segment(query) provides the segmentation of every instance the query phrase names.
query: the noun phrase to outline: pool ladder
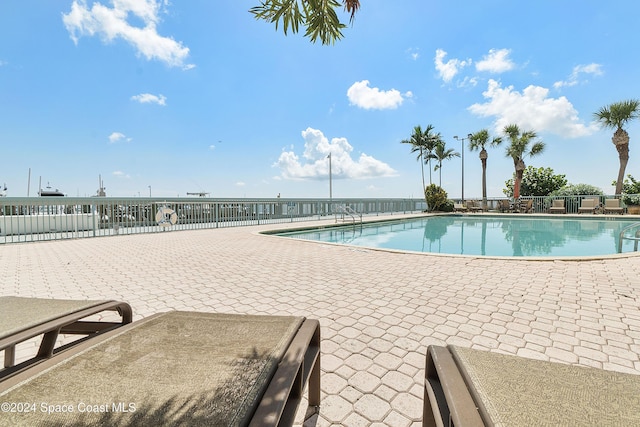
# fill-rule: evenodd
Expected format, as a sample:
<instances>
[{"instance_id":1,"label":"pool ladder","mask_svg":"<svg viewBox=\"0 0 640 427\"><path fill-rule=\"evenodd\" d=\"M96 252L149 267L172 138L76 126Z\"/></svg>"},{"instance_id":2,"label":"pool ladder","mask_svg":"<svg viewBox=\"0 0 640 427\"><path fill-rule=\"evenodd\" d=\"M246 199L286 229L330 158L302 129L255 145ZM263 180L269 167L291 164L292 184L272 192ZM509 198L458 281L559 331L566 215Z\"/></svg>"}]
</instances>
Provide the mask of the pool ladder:
<instances>
[{"instance_id":1,"label":"pool ladder","mask_svg":"<svg viewBox=\"0 0 640 427\"><path fill-rule=\"evenodd\" d=\"M620 232L618 242L618 253L622 253L622 248L623 240L629 240L634 241L634 251L638 251L638 245L640 241L640 222L629 225ZM625 233L634 228L638 228L633 236L626 236Z\"/></svg>"},{"instance_id":2,"label":"pool ladder","mask_svg":"<svg viewBox=\"0 0 640 427\"><path fill-rule=\"evenodd\" d=\"M342 221L345 222L344 216L349 215L352 219L353 224L355 225L357 220L356 215L357 217L358 215L360 224L362 224L362 215L363 214L359 213L349 206L345 205L341 205L337 206L337 211L342 213ZM337 217L336 220L337 222Z\"/></svg>"}]
</instances>

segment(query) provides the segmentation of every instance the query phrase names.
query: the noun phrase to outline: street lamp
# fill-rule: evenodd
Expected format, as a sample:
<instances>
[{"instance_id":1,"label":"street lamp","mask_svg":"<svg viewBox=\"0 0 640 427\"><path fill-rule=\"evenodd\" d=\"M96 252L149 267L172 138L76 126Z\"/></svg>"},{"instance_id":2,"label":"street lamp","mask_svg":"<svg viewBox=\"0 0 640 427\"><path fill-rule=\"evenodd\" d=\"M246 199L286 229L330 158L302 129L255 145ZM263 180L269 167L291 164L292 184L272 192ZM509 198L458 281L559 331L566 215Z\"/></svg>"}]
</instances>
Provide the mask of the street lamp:
<instances>
[{"instance_id":1,"label":"street lamp","mask_svg":"<svg viewBox=\"0 0 640 427\"><path fill-rule=\"evenodd\" d=\"M149 190L149 197L151 198L152 197L151 192L151 186L150 185L148 186Z\"/></svg>"},{"instance_id":2,"label":"street lamp","mask_svg":"<svg viewBox=\"0 0 640 427\"><path fill-rule=\"evenodd\" d=\"M333 211L332 206L332 174L331 155L331 151L327 157L329 160L329 190L330 202L329 207L330 213Z\"/></svg>"},{"instance_id":3,"label":"street lamp","mask_svg":"<svg viewBox=\"0 0 640 427\"><path fill-rule=\"evenodd\" d=\"M454 138L462 143L461 148L462 170L462 182L461 186L462 186L461 194L462 204L464 204L464 150L464 141L466 140L470 140L472 136L473 135L469 133L466 138L459 138L458 136L454 136Z\"/></svg>"}]
</instances>

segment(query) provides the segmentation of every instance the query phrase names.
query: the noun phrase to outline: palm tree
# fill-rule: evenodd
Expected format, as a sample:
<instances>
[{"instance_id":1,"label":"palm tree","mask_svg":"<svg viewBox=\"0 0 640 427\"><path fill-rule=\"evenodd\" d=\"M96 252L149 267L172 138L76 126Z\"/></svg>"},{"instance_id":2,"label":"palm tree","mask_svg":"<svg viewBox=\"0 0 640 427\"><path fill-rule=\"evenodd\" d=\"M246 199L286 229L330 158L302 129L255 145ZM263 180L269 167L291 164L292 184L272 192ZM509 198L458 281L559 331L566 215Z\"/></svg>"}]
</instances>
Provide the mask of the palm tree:
<instances>
[{"instance_id":1,"label":"palm tree","mask_svg":"<svg viewBox=\"0 0 640 427\"><path fill-rule=\"evenodd\" d=\"M429 167L429 172L430 186L432 183L432 179L430 163L432 159L435 159L434 154L435 151L440 144L444 144L444 142L440 134L441 133L433 133L433 126L429 125L426 130L424 137L425 163L427 163Z\"/></svg>"},{"instance_id":2,"label":"palm tree","mask_svg":"<svg viewBox=\"0 0 640 427\"><path fill-rule=\"evenodd\" d=\"M406 140L402 140L401 143L410 144L411 146L411 153L419 152L416 159L421 162L422 176L422 184L423 192L425 187L424 168L425 159L424 156L424 144L425 140L424 136L425 134L422 130L421 126L417 125L419 126L415 126L412 134L410 138ZM431 124L427 128L427 132L430 132Z\"/></svg>"},{"instance_id":3,"label":"palm tree","mask_svg":"<svg viewBox=\"0 0 640 427\"><path fill-rule=\"evenodd\" d=\"M502 141L502 137L494 137L489 141L490 136L487 129L483 129L470 136L469 148L471 151L480 150L479 157L482 164L482 187L483 207L486 208L487 200L486 177L486 171L488 154L486 150L486 145L488 144L492 147L498 146Z\"/></svg>"},{"instance_id":4,"label":"palm tree","mask_svg":"<svg viewBox=\"0 0 640 427\"><path fill-rule=\"evenodd\" d=\"M603 107L594 114L594 118L605 128L615 129L612 141L618 151L620 164L616 186L615 194L620 196L622 189L626 168L629 158L629 136L626 130L622 127L632 119L640 117L640 100L633 99L619 102Z\"/></svg>"},{"instance_id":5,"label":"palm tree","mask_svg":"<svg viewBox=\"0 0 640 427\"><path fill-rule=\"evenodd\" d=\"M519 195L520 185L523 173L526 167L524 161L524 157L529 156L531 157L541 153L545 147L545 143L541 141L533 142L529 150L529 145L537 136L536 132L532 131L521 131L516 124L506 125L503 131L510 140L510 144L507 148L506 154L513 159L516 177L514 184L514 199L518 199Z\"/></svg>"},{"instance_id":6,"label":"palm tree","mask_svg":"<svg viewBox=\"0 0 640 427\"><path fill-rule=\"evenodd\" d=\"M274 24L277 31L281 22L285 36L290 28L293 33L297 33L300 26L306 28L305 37L309 37L314 44L319 38L323 45L332 44L343 37L341 30L347 26L339 20L336 10L341 4L338 0L321 1L307 0L291 0L287 1L275 0L261 0L259 6L252 7L249 11L257 18ZM346 11L350 14L350 23L352 23L356 13L360 7L360 0L341 0Z\"/></svg>"},{"instance_id":7,"label":"palm tree","mask_svg":"<svg viewBox=\"0 0 640 427\"><path fill-rule=\"evenodd\" d=\"M440 134L433 134L433 125L428 125L424 132L420 126L415 126L412 134L410 138L406 140L402 140L401 143L409 144L412 146L411 153L418 153L417 158L422 164L422 182L423 190L426 188L424 174L424 164L430 165L430 161L433 157L433 152L438 144L441 140ZM429 169L429 173L430 185L432 182L431 169Z\"/></svg>"},{"instance_id":8,"label":"palm tree","mask_svg":"<svg viewBox=\"0 0 640 427\"><path fill-rule=\"evenodd\" d=\"M447 149L445 141L440 141L435 148L431 158L438 161L438 164L434 167L434 171L439 171L439 185L441 188L441 176L442 164L443 160L449 160L455 157L460 157L460 153L451 148Z\"/></svg>"}]
</instances>

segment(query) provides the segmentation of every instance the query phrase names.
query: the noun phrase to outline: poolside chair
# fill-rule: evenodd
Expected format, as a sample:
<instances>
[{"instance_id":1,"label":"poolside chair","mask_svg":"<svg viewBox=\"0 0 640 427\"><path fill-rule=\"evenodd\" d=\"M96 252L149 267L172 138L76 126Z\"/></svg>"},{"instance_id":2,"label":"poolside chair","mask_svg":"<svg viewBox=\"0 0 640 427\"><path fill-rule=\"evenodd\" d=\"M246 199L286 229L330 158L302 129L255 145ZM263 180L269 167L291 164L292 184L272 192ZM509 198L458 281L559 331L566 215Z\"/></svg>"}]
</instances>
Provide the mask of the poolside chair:
<instances>
[{"instance_id":1,"label":"poolside chair","mask_svg":"<svg viewBox=\"0 0 640 427\"><path fill-rule=\"evenodd\" d=\"M167 425L291 426L307 383L309 406L315 410L320 402L320 335L319 322L301 317L277 316L262 316L173 311L154 315L99 335L1 382L0 395L6 402L46 402L47 407L75 405L74 412L43 412L39 406L35 412L2 415L14 425Z\"/></svg>"},{"instance_id":2,"label":"poolside chair","mask_svg":"<svg viewBox=\"0 0 640 427\"><path fill-rule=\"evenodd\" d=\"M525 200L521 201L519 211L521 213L529 213L533 212L533 201L534 200L530 199L529 200Z\"/></svg>"},{"instance_id":3,"label":"poolside chair","mask_svg":"<svg viewBox=\"0 0 640 427\"><path fill-rule=\"evenodd\" d=\"M423 420L423 426L547 426L558 425L569 426L640 425L640 375L607 371L589 367L583 367L530 359L521 357L451 346L444 347L430 346L427 351Z\"/></svg>"},{"instance_id":4,"label":"poolside chair","mask_svg":"<svg viewBox=\"0 0 640 427\"><path fill-rule=\"evenodd\" d=\"M599 204L596 199L588 199L586 198L581 200L581 205L578 209L578 214L585 213L595 213L597 208Z\"/></svg>"},{"instance_id":5,"label":"poolside chair","mask_svg":"<svg viewBox=\"0 0 640 427\"><path fill-rule=\"evenodd\" d=\"M556 199L552 201L552 205L549 209L549 213L555 214L556 213L566 213L565 203L564 199Z\"/></svg>"},{"instance_id":6,"label":"poolside chair","mask_svg":"<svg viewBox=\"0 0 640 427\"><path fill-rule=\"evenodd\" d=\"M57 337L61 334L83 335L85 339L132 322L132 311L130 305L124 302L108 300L98 301L49 299L6 296L0 298L0 351L4 351L4 369L0 370L0 380L29 367L78 342L56 347ZM38 351L19 364L15 367L15 351L16 345L41 335L42 337ZM119 315L120 321L114 322L104 320L96 321L86 320L92 316L98 314L104 315L108 311L116 311Z\"/></svg>"},{"instance_id":7,"label":"poolside chair","mask_svg":"<svg viewBox=\"0 0 640 427\"><path fill-rule=\"evenodd\" d=\"M467 203L467 208L472 212L481 212L485 210L482 206L482 201L472 200Z\"/></svg>"},{"instance_id":8,"label":"poolside chair","mask_svg":"<svg viewBox=\"0 0 640 427\"><path fill-rule=\"evenodd\" d=\"M498 210L503 213L506 212L511 212L514 210L513 209L509 200L498 200Z\"/></svg>"},{"instance_id":9,"label":"poolside chair","mask_svg":"<svg viewBox=\"0 0 640 427\"><path fill-rule=\"evenodd\" d=\"M467 212L468 210L468 208L461 203L454 203L454 212Z\"/></svg>"},{"instance_id":10,"label":"poolside chair","mask_svg":"<svg viewBox=\"0 0 640 427\"><path fill-rule=\"evenodd\" d=\"M614 213L623 214L624 210L620 205L620 200L618 199L606 199L605 202L604 207L603 209L605 214L608 213Z\"/></svg>"}]
</instances>

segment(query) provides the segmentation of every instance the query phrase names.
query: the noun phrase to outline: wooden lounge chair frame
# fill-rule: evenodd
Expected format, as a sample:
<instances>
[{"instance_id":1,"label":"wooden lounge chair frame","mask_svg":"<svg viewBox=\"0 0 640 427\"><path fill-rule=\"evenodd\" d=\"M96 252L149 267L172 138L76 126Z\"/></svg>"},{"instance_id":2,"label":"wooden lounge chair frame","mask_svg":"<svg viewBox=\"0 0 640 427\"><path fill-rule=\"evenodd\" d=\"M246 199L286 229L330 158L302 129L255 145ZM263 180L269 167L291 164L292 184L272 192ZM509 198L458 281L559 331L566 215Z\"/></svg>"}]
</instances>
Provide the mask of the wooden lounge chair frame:
<instances>
[{"instance_id":1,"label":"wooden lounge chair frame","mask_svg":"<svg viewBox=\"0 0 640 427\"><path fill-rule=\"evenodd\" d=\"M308 406L316 412L320 404L320 326L317 320L301 318L296 318L301 320L298 328L293 334L286 345L284 353L270 378L264 377L263 392L256 403L249 407L248 419L244 419L239 425L247 425L252 427L273 426L289 426L293 425L297 409L302 400L305 386L308 385ZM64 369L74 363L82 364L83 355L102 355L100 346L120 337L126 337L136 330L141 331L153 321L160 322L166 321L167 328L175 329L169 316L174 313L178 314L216 316L212 313L178 312L169 312L156 314L114 330L109 331L79 344L11 377L0 382L0 397L5 392L11 392L23 386L33 379L44 373L55 372L56 368ZM155 349L144 347L150 363L153 363ZM219 315L223 316L258 317L245 315ZM119 379L114 374L113 383L117 384ZM141 390L143 396L146 390Z\"/></svg>"},{"instance_id":2,"label":"wooden lounge chair frame","mask_svg":"<svg viewBox=\"0 0 640 427\"><path fill-rule=\"evenodd\" d=\"M4 351L4 369L0 371L1 380L45 359L52 357L54 353L58 352L77 344L78 340L66 345L56 348L56 342L59 334L85 335L85 340L97 334L123 326L132 322L132 310L129 304L120 301L108 300L98 301L60 300L6 296L0 298L0 311L7 312L10 305L17 305L25 310L31 310L33 314L28 325L18 325L11 319L4 319L2 324L9 329L0 331L0 351ZM15 350L17 345L39 335L43 337L36 355L15 366ZM121 322L92 321L81 320L104 311L117 311L121 317ZM37 310L45 305L51 305L60 303L64 304L58 309L44 313Z\"/></svg>"},{"instance_id":3,"label":"wooden lounge chair frame","mask_svg":"<svg viewBox=\"0 0 640 427\"><path fill-rule=\"evenodd\" d=\"M640 425L640 375L607 371L590 367L575 366L483 351L453 347L430 346L427 351L424 404L423 427L465 426L474 427L501 425L517 426L558 425L602 426L607 425Z\"/></svg>"}]
</instances>

